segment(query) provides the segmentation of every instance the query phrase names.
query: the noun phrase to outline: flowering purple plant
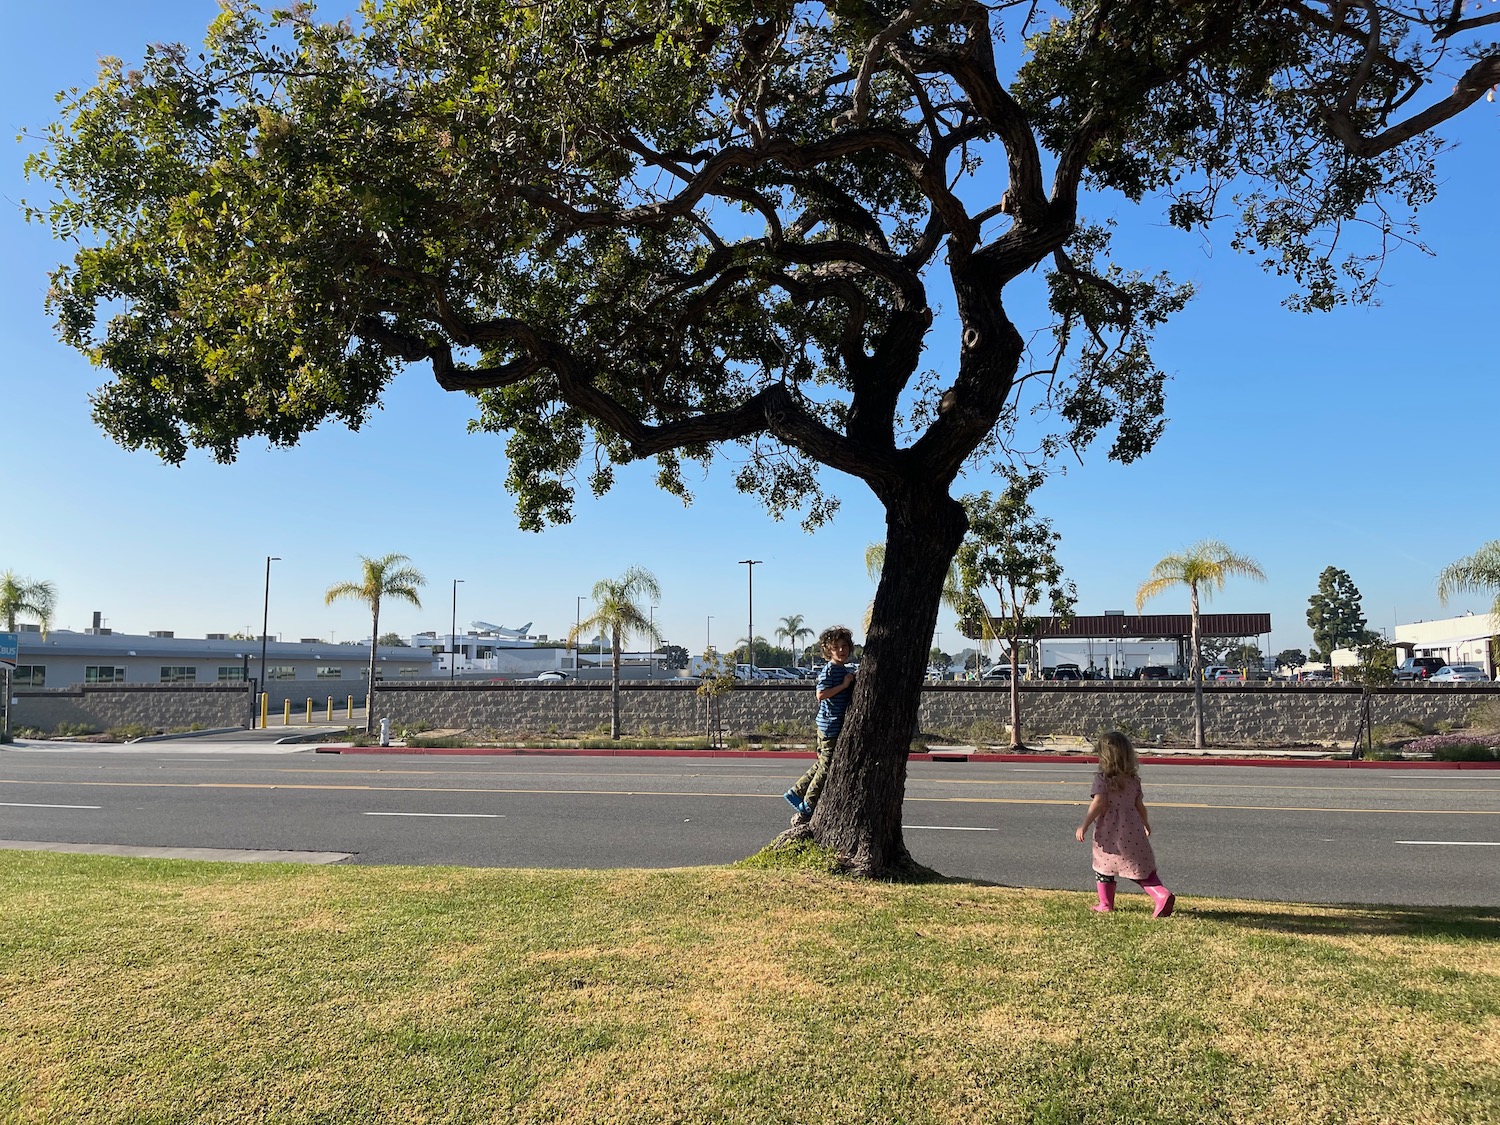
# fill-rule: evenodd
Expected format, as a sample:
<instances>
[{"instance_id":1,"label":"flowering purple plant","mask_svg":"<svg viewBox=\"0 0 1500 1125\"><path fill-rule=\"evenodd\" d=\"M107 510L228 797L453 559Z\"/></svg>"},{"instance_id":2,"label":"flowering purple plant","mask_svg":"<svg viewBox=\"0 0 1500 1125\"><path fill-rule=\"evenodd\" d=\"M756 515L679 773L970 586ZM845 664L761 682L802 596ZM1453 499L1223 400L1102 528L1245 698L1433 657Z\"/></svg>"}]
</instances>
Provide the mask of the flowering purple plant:
<instances>
[{"instance_id":1,"label":"flowering purple plant","mask_svg":"<svg viewBox=\"0 0 1500 1125\"><path fill-rule=\"evenodd\" d=\"M1462 732L1430 735L1406 743L1401 749L1405 753L1430 753L1451 747L1474 746L1493 748L1500 744L1500 733Z\"/></svg>"}]
</instances>

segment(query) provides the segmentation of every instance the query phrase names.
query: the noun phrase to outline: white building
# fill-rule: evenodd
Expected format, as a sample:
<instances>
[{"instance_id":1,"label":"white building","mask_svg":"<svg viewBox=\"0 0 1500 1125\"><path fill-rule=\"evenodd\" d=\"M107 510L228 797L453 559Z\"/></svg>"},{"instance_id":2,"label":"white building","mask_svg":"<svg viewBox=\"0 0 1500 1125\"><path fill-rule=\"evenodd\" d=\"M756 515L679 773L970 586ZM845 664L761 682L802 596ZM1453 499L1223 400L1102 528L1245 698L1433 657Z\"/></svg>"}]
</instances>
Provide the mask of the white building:
<instances>
[{"instance_id":1,"label":"white building","mask_svg":"<svg viewBox=\"0 0 1500 1125\"><path fill-rule=\"evenodd\" d=\"M52 630L43 637L36 625L18 625L18 657L13 682L16 688L52 688L86 684L159 683L231 683L260 678L261 639L231 639L222 633L200 638L179 638L169 631L157 631L142 635L119 633L105 627L82 631ZM294 642L269 639L265 643L266 671L263 683L282 681L315 681L325 685L330 694L340 694L339 681L347 684L350 692L361 692L368 673L369 645L337 644L311 639ZM435 676L437 670L430 652L420 648L380 646L377 650L377 679L415 679Z\"/></svg>"},{"instance_id":2,"label":"white building","mask_svg":"<svg viewBox=\"0 0 1500 1125\"><path fill-rule=\"evenodd\" d=\"M1396 625L1394 642L1399 660L1411 655L1442 657L1451 664L1461 663L1472 664L1485 669L1488 678L1493 680L1496 675L1496 663L1493 657L1492 639L1500 634L1500 621L1491 613L1477 614L1471 612L1458 617Z\"/></svg>"}]
</instances>

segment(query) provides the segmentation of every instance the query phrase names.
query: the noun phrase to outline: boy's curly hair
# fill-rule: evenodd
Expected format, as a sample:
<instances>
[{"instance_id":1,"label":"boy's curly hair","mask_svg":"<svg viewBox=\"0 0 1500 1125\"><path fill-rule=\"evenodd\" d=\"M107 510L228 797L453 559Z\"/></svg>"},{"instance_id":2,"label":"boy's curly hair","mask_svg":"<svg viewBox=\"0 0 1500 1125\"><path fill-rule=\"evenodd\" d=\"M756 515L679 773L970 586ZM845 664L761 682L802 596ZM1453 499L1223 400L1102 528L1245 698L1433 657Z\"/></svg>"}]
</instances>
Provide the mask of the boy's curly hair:
<instances>
[{"instance_id":1,"label":"boy's curly hair","mask_svg":"<svg viewBox=\"0 0 1500 1125\"><path fill-rule=\"evenodd\" d=\"M826 648L839 641L843 641L853 647L853 637L849 628L842 625L835 625L824 629L819 636L819 642L820 648Z\"/></svg>"}]
</instances>

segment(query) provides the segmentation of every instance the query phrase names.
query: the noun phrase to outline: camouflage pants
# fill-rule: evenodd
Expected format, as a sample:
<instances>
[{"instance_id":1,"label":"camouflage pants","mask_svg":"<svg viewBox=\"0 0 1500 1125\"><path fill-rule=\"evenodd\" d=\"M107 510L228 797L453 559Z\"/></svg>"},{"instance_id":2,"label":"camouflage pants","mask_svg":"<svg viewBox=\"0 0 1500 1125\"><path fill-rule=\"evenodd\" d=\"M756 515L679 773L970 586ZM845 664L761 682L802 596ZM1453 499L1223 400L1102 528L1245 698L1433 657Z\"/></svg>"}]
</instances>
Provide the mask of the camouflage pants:
<instances>
[{"instance_id":1,"label":"camouflage pants","mask_svg":"<svg viewBox=\"0 0 1500 1125\"><path fill-rule=\"evenodd\" d=\"M825 781L829 762L838 737L837 732L830 736L826 736L820 732L817 738L817 761L798 781L792 788L810 809L815 807Z\"/></svg>"}]
</instances>

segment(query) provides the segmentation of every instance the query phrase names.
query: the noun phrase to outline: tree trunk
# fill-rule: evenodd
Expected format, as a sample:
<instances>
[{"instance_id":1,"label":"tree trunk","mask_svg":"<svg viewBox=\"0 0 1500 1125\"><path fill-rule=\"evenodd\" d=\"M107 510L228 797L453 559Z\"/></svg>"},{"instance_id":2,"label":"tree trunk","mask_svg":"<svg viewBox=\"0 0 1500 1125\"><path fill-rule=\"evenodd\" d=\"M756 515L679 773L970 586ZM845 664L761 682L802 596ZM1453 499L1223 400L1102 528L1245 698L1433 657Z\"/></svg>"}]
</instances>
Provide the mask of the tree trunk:
<instances>
[{"instance_id":1,"label":"tree trunk","mask_svg":"<svg viewBox=\"0 0 1500 1125\"><path fill-rule=\"evenodd\" d=\"M620 673L621 669L620 654L621 636L617 627L612 630L612 668L611 701L612 706L611 727L611 738L617 741L620 737Z\"/></svg>"},{"instance_id":2,"label":"tree trunk","mask_svg":"<svg viewBox=\"0 0 1500 1125\"><path fill-rule=\"evenodd\" d=\"M1201 662L1201 641L1199 595L1197 585L1190 585L1191 594L1191 666L1190 673L1194 690L1194 744L1196 749L1202 749L1206 746L1204 728L1204 703L1203 680Z\"/></svg>"},{"instance_id":3,"label":"tree trunk","mask_svg":"<svg viewBox=\"0 0 1500 1125\"><path fill-rule=\"evenodd\" d=\"M902 830L902 811L911 731L916 728L930 640L936 624L944 580L967 526L963 508L940 488L925 482L884 498L887 512L886 555L851 702L810 828L816 841L837 851L851 873L871 877L912 877L924 872L906 850Z\"/></svg>"},{"instance_id":4,"label":"tree trunk","mask_svg":"<svg viewBox=\"0 0 1500 1125\"><path fill-rule=\"evenodd\" d=\"M1021 750L1025 748L1021 735L1021 721L1020 717L1018 639L1013 635L1011 639L1010 715L1011 725L1011 750Z\"/></svg>"},{"instance_id":5,"label":"tree trunk","mask_svg":"<svg viewBox=\"0 0 1500 1125\"><path fill-rule=\"evenodd\" d=\"M378 639L379 603L375 602L372 608L372 639L370 649L367 686L366 711L366 733L373 733L375 729L375 683Z\"/></svg>"}]
</instances>

